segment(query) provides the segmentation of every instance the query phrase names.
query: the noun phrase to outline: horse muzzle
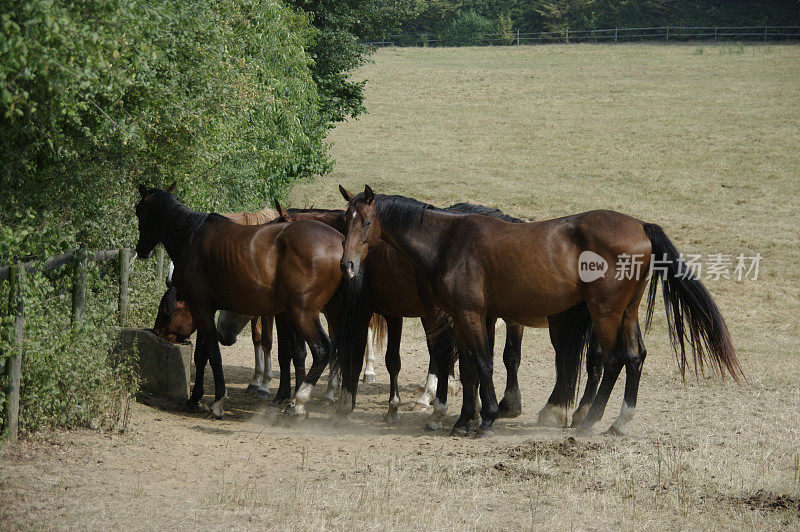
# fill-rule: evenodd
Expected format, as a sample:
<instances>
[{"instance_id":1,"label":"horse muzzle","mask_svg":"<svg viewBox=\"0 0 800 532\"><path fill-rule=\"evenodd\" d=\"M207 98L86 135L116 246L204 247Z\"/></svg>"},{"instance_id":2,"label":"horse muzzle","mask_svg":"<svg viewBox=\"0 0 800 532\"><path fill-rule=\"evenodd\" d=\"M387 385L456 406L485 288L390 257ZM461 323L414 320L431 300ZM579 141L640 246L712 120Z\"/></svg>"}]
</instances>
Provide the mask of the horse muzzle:
<instances>
[{"instance_id":1,"label":"horse muzzle","mask_svg":"<svg viewBox=\"0 0 800 532\"><path fill-rule=\"evenodd\" d=\"M357 268L353 261L345 261L343 258L340 262L340 266L343 273L348 279L352 279L356 276Z\"/></svg>"}]
</instances>

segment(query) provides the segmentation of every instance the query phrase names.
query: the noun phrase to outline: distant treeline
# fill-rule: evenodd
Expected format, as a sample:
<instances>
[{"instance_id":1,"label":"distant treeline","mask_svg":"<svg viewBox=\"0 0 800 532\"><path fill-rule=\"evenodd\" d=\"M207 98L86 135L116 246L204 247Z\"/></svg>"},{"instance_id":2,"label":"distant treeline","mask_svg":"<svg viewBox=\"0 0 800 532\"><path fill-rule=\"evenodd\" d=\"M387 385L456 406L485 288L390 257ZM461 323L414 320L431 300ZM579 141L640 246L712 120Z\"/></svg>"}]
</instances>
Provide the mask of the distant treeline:
<instances>
[{"instance_id":1,"label":"distant treeline","mask_svg":"<svg viewBox=\"0 0 800 532\"><path fill-rule=\"evenodd\" d=\"M420 4L417 16L403 23L398 44L420 44L423 34L446 45L477 45L490 43L482 34L504 34L510 42L515 32L572 31L632 27L682 26L800 26L800 2L796 0L777 0L761 2L742 0L530 0L429 0Z\"/></svg>"}]
</instances>

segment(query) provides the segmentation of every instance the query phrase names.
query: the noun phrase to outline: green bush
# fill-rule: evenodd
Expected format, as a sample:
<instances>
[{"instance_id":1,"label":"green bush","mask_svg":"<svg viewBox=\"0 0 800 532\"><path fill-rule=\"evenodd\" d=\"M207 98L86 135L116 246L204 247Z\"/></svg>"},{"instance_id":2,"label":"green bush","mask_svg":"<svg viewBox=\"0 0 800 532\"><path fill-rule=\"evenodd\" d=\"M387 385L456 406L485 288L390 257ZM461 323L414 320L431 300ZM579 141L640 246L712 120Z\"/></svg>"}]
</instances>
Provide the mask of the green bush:
<instances>
[{"instance_id":1,"label":"green bush","mask_svg":"<svg viewBox=\"0 0 800 532\"><path fill-rule=\"evenodd\" d=\"M494 32L496 27L494 22L480 15L474 10L470 9L454 20L442 35L442 43L448 46L471 46L484 45L490 43L490 38L488 35Z\"/></svg>"}]
</instances>

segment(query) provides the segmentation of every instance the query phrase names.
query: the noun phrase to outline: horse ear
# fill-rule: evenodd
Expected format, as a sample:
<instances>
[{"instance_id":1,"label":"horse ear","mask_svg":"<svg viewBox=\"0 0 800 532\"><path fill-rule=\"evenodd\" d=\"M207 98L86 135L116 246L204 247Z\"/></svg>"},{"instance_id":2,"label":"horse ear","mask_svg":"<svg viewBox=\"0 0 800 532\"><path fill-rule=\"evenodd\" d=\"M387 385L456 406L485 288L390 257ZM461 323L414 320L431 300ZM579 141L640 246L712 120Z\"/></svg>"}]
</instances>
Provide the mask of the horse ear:
<instances>
[{"instance_id":1,"label":"horse ear","mask_svg":"<svg viewBox=\"0 0 800 532\"><path fill-rule=\"evenodd\" d=\"M364 198L366 203L368 204L372 204L374 200L374 194L373 190L368 186L370 185L365 185Z\"/></svg>"},{"instance_id":2,"label":"horse ear","mask_svg":"<svg viewBox=\"0 0 800 532\"><path fill-rule=\"evenodd\" d=\"M165 191L171 194L172 194L175 189L176 185L176 182L173 182L172 184L165 189Z\"/></svg>"},{"instance_id":3,"label":"horse ear","mask_svg":"<svg viewBox=\"0 0 800 532\"><path fill-rule=\"evenodd\" d=\"M342 195L347 202L350 202L354 195L346 189L340 184L339 186L339 190Z\"/></svg>"},{"instance_id":4,"label":"horse ear","mask_svg":"<svg viewBox=\"0 0 800 532\"><path fill-rule=\"evenodd\" d=\"M280 216L284 221L289 222L293 222L294 220L293 216L286 210L277 199L274 199L275 206Z\"/></svg>"},{"instance_id":5,"label":"horse ear","mask_svg":"<svg viewBox=\"0 0 800 532\"><path fill-rule=\"evenodd\" d=\"M138 191L140 194L143 199L146 195L147 195L148 191L147 187L141 184L139 185L138 186Z\"/></svg>"}]
</instances>

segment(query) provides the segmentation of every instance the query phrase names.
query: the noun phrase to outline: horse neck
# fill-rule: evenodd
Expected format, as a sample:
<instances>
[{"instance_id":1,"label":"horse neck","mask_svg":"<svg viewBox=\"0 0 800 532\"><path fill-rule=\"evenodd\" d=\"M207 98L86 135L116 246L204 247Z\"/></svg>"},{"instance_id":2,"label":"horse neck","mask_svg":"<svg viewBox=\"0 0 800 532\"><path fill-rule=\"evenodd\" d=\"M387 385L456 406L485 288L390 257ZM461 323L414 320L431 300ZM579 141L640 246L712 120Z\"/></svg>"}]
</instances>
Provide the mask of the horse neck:
<instances>
[{"instance_id":1,"label":"horse neck","mask_svg":"<svg viewBox=\"0 0 800 532\"><path fill-rule=\"evenodd\" d=\"M184 251L188 247L199 228L201 224L205 222L209 215L205 213L196 212L181 204L177 207L161 213L161 218L159 221L164 228L165 232L162 242L169 256L174 263L178 264L183 262Z\"/></svg>"},{"instance_id":2,"label":"horse neck","mask_svg":"<svg viewBox=\"0 0 800 532\"><path fill-rule=\"evenodd\" d=\"M456 215L433 210L426 210L423 219L400 226L389 223L379 218L381 225L381 238L410 260L426 274L432 273L439 259L443 242L450 232L455 219Z\"/></svg>"}]
</instances>

